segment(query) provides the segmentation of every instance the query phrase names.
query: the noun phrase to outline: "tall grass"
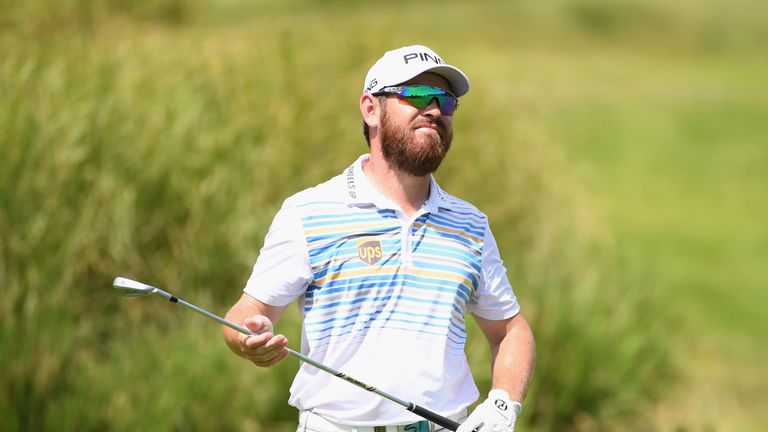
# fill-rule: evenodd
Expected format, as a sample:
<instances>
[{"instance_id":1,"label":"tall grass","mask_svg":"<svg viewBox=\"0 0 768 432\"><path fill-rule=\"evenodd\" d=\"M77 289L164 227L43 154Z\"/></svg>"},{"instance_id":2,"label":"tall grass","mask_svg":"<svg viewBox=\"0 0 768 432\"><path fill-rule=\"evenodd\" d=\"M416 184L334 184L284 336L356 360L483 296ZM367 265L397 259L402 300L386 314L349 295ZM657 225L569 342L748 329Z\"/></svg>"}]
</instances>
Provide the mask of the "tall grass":
<instances>
[{"instance_id":1,"label":"tall grass","mask_svg":"<svg viewBox=\"0 0 768 432\"><path fill-rule=\"evenodd\" d=\"M0 31L9 30L38 39L55 38L63 32L90 33L102 28L105 22L123 19L136 22L155 23L166 25L180 25L196 20L204 11L204 3L200 0L144 0L140 1L126 0L60 0L56 1L34 0L20 2L12 0L0 0Z\"/></svg>"},{"instance_id":2,"label":"tall grass","mask_svg":"<svg viewBox=\"0 0 768 432\"><path fill-rule=\"evenodd\" d=\"M655 312L662 307L650 281L629 265L611 257L610 247L589 209L589 196L578 186L540 117L542 105L500 72L516 65L512 53L486 46L483 31L503 33L505 20L520 20L517 13L533 18L532 33L550 17L573 25L562 32L586 43L607 33L635 41L656 23L673 36L675 19L701 30L695 19L675 15L675 8L651 6L638 18L604 2L555 3L543 9L471 8L454 2L431 14L445 26L425 28L420 8L395 20L373 20L360 4L337 2L328 10L300 1L290 15L276 6L231 28L184 18L202 10L197 3L160 1L139 7L130 2L79 2L51 5L40 1L16 8L5 2L7 30L0 35L0 152L2 156L0 234L0 417L9 430L292 430L296 413L284 405L296 362L289 361L275 369L258 370L231 355L210 323L155 301L124 301L108 288L114 275L121 274L152 282L221 313L237 298L273 215L285 196L337 174L365 149L355 105L367 65L387 47L424 40L477 78L456 117L456 143L437 178L448 190L473 202L489 214L513 282L537 337L537 371L522 421L526 430L647 430L653 420L637 415L654 402L671 374L666 342ZM474 327L468 351L482 390L488 390L488 351ZM279 324L295 344L298 340L295 310ZM71 22L53 37L45 31L49 22ZM673 41L699 46L696 32ZM453 33L450 22L479 33ZM514 42L523 32L518 29L503 34Z\"/></svg>"}]
</instances>

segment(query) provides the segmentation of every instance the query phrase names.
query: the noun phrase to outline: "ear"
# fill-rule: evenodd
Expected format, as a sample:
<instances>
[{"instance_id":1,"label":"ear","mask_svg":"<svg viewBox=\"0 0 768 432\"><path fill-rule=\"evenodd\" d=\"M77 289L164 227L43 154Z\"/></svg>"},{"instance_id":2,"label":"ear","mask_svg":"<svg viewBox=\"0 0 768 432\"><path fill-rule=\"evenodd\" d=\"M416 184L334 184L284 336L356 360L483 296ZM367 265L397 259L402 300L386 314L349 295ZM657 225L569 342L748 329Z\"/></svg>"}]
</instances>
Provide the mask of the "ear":
<instances>
[{"instance_id":1,"label":"ear","mask_svg":"<svg viewBox=\"0 0 768 432\"><path fill-rule=\"evenodd\" d=\"M378 98L369 93L365 93L360 97L359 106L364 121L368 126L370 128L377 128L380 120L381 109Z\"/></svg>"}]
</instances>

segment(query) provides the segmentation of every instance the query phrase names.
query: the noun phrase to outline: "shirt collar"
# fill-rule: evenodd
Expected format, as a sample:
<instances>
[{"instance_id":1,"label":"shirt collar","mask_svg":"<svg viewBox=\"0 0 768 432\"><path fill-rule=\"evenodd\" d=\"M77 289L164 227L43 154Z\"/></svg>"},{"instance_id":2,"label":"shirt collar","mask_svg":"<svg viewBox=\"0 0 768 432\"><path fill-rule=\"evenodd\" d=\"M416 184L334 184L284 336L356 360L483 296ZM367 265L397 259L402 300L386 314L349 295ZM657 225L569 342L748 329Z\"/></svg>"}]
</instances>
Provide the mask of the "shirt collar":
<instances>
[{"instance_id":1,"label":"shirt collar","mask_svg":"<svg viewBox=\"0 0 768 432\"><path fill-rule=\"evenodd\" d=\"M355 206L364 205L373 205L379 208L386 209L397 209L397 206L388 198L384 195L380 193L370 181L363 170L363 163L370 159L370 154L363 154L350 166L344 172L347 204ZM433 176L430 175L430 192L429 197L422 207L428 212L433 213L437 213L440 208L450 208L450 202L447 194L439 186Z\"/></svg>"}]
</instances>

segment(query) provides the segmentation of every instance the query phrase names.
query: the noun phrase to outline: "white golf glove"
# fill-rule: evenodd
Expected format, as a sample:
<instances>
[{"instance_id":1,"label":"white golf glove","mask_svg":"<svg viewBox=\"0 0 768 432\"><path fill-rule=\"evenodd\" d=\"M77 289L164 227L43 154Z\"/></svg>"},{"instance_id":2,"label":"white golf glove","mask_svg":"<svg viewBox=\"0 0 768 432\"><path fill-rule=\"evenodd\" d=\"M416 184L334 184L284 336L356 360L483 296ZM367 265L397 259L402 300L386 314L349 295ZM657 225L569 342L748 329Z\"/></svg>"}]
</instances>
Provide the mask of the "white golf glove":
<instances>
[{"instance_id":1,"label":"white golf glove","mask_svg":"<svg viewBox=\"0 0 768 432\"><path fill-rule=\"evenodd\" d=\"M489 392L488 398L475 408L475 409L459 427L456 432L514 432L515 421L522 407L520 403L511 401L507 392L500 389L494 389Z\"/></svg>"}]
</instances>

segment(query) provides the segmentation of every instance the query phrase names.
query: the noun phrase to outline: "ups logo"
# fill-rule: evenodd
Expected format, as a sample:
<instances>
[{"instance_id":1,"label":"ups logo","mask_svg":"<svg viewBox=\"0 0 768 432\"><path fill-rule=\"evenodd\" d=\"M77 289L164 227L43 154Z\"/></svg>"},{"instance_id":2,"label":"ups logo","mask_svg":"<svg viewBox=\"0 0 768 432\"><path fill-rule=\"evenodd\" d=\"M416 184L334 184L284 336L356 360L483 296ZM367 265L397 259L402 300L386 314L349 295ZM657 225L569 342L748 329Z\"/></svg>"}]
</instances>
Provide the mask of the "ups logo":
<instances>
[{"instance_id":1,"label":"ups logo","mask_svg":"<svg viewBox=\"0 0 768 432\"><path fill-rule=\"evenodd\" d=\"M377 263L381 260L383 255L382 250L381 242L377 240L363 239L359 239L357 243L358 245L357 250L359 259L369 265L373 265Z\"/></svg>"}]
</instances>

